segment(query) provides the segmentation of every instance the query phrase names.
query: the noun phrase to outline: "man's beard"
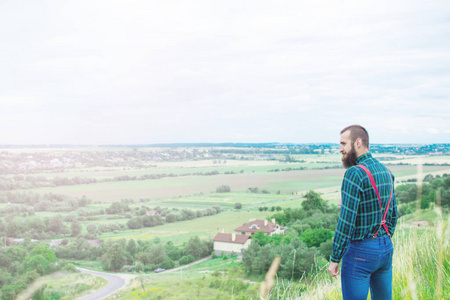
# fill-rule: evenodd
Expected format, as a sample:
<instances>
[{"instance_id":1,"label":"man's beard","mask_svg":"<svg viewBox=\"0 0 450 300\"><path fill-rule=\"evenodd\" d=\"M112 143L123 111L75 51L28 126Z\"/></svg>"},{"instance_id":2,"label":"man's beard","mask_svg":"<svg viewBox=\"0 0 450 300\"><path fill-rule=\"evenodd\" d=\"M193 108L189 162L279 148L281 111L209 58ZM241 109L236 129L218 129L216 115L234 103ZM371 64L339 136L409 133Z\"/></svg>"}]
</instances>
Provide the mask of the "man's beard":
<instances>
[{"instance_id":1,"label":"man's beard","mask_svg":"<svg viewBox=\"0 0 450 300\"><path fill-rule=\"evenodd\" d=\"M357 154L352 144L351 150L347 153L343 155L342 160L343 165L345 169L347 169L351 167L356 165L357 158Z\"/></svg>"}]
</instances>

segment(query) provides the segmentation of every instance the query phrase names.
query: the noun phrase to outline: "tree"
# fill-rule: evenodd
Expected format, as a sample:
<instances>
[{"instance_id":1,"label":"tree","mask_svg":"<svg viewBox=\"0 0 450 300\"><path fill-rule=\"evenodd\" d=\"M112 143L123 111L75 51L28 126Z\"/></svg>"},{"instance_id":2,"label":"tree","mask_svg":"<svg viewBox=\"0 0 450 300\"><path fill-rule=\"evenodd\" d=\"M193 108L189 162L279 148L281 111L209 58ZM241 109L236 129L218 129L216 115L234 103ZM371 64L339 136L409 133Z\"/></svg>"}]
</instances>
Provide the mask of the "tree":
<instances>
[{"instance_id":1,"label":"tree","mask_svg":"<svg viewBox=\"0 0 450 300\"><path fill-rule=\"evenodd\" d=\"M270 242L270 237L265 234L264 231L261 230L252 235L252 243L256 243L261 246L264 246Z\"/></svg>"},{"instance_id":2,"label":"tree","mask_svg":"<svg viewBox=\"0 0 450 300\"><path fill-rule=\"evenodd\" d=\"M36 255L40 254L41 255L47 260L50 262L55 262L57 259L55 254L53 250L51 250L48 246L38 245L40 246L36 246L30 253L30 255Z\"/></svg>"},{"instance_id":3,"label":"tree","mask_svg":"<svg viewBox=\"0 0 450 300\"><path fill-rule=\"evenodd\" d=\"M167 223L169 223L176 222L177 220L177 219L176 215L175 215L171 213L167 215L166 215L165 219Z\"/></svg>"},{"instance_id":4,"label":"tree","mask_svg":"<svg viewBox=\"0 0 450 300\"><path fill-rule=\"evenodd\" d=\"M418 189L416 184L407 184L405 185L401 185L397 187L395 191L396 199L397 199L399 203L408 203L417 200Z\"/></svg>"},{"instance_id":5,"label":"tree","mask_svg":"<svg viewBox=\"0 0 450 300\"><path fill-rule=\"evenodd\" d=\"M171 260L176 261L180 258L180 252L178 248L174 246L173 242L169 241L170 242L167 242L165 246L166 250L166 252L168 256Z\"/></svg>"},{"instance_id":6,"label":"tree","mask_svg":"<svg viewBox=\"0 0 450 300\"><path fill-rule=\"evenodd\" d=\"M133 240L135 239L130 239L128 242L126 249L129 254L134 258L135 254L136 256L137 250L137 245L135 241Z\"/></svg>"},{"instance_id":7,"label":"tree","mask_svg":"<svg viewBox=\"0 0 450 300\"><path fill-rule=\"evenodd\" d=\"M81 232L82 231L82 227L78 220L74 220L71 224L71 236L74 237L78 236Z\"/></svg>"},{"instance_id":8,"label":"tree","mask_svg":"<svg viewBox=\"0 0 450 300\"><path fill-rule=\"evenodd\" d=\"M301 236L301 240L309 247L316 246L314 247L319 247L321 243L326 241L332 238L333 234L333 232L327 229L323 228L313 229L309 228L304 231Z\"/></svg>"},{"instance_id":9,"label":"tree","mask_svg":"<svg viewBox=\"0 0 450 300\"><path fill-rule=\"evenodd\" d=\"M235 209L241 209L242 208L242 204L238 202L236 202L234 206Z\"/></svg>"},{"instance_id":10,"label":"tree","mask_svg":"<svg viewBox=\"0 0 450 300\"><path fill-rule=\"evenodd\" d=\"M194 261L195 261L195 260L194 256L190 255L186 255L188 256L184 256L180 258L179 263L181 265L189 264L190 263Z\"/></svg>"},{"instance_id":11,"label":"tree","mask_svg":"<svg viewBox=\"0 0 450 300\"><path fill-rule=\"evenodd\" d=\"M321 198L320 194L312 190L310 190L305 196L306 200L305 200L301 203L302 207L305 211L318 210L325 212L327 208L327 203Z\"/></svg>"},{"instance_id":12,"label":"tree","mask_svg":"<svg viewBox=\"0 0 450 300\"><path fill-rule=\"evenodd\" d=\"M221 185L222 186L218 186L216 189L216 192L219 193L226 193L231 191L230 187L227 185Z\"/></svg>"},{"instance_id":13,"label":"tree","mask_svg":"<svg viewBox=\"0 0 450 300\"><path fill-rule=\"evenodd\" d=\"M159 244L155 244L151 246L148 250L148 252L150 260L149 262L154 265L158 265L159 266L163 264L168 258L166 254L165 247L160 242Z\"/></svg>"},{"instance_id":14,"label":"tree","mask_svg":"<svg viewBox=\"0 0 450 300\"><path fill-rule=\"evenodd\" d=\"M90 235L95 236L97 236L97 225L94 223L89 223L86 227L86 229Z\"/></svg>"},{"instance_id":15,"label":"tree","mask_svg":"<svg viewBox=\"0 0 450 300\"><path fill-rule=\"evenodd\" d=\"M139 229L143 227L143 222L141 218L140 217L136 217L127 221L127 224L128 228L133 229Z\"/></svg>"},{"instance_id":16,"label":"tree","mask_svg":"<svg viewBox=\"0 0 450 300\"><path fill-rule=\"evenodd\" d=\"M50 231L56 233L64 234L68 234L70 231L68 227L64 224L63 219L60 215L56 215L47 219L46 226L46 231Z\"/></svg>"},{"instance_id":17,"label":"tree","mask_svg":"<svg viewBox=\"0 0 450 300\"><path fill-rule=\"evenodd\" d=\"M23 221L19 218L18 218L12 217L14 218L8 218L5 223L6 223L5 229L7 236L12 236L12 237L21 235L25 230L25 225Z\"/></svg>"},{"instance_id":18,"label":"tree","mask_svg":"<svg viewBox=\"0 0 450 300\"><path fill-rule=\"evenodd\" d=\"M125 212L130 210L130 207L129 209L128 204L119 202L113 202L110 206L110 207L106 209L106 213L109 214L117 214Z\"/></svg>"},{"instance_id":19,"label":"tree","mask_svg":"<svg viewBox=\"0 0 450 300\"><path fill-rule=\"evenodd\" d=\"M117 243L109 243L105 245L106 249L106 252L102 258L102 261L104 270L111 271L116 271L120 270L123 266L126 258L125 257L125 252L122 245L121 244L116 242Z\"/></svg>"},{"instance_id":20,"label":"tree","mask_svg":"<svg viewBox=\"0 0 450 300\"><path fill-rule=\"evenodd\" d=\"M1 266L7 269L9 273L10 273L14 276L19 270L20 268L20 264L24 259L27 255L27 253L26 249L22 246L9 246L11 247L7 247L3 254L0 257L0 266Z\"/></svg>"},{"instance_id":21,"label":"tree","mask_svg":"<svg viewBox=\"0 0 450 300\"><path fill-rule=\"evenodd\" d=\"M27 227L30 231L34 232L32 234L34 238L40 238L40 235L44 232L46 227L44 222L42 218L37 217L34 217L30 218L26 218L28 219L27 223Z\"/></svg>"},{"instance_id":22,"label":"tree","mask_svg":"<svg viewBox=\"0 0 450 300\"><path fill-rule=\"evenodd\" d=\"M253 273L252 264L258 253L260 246L258 243L252 242L247 249L244 250L242 260L242 264L247 274L249 274Z\"/></svg>"},{"instance_id":23,"label":"tree","mask_svg":"<svg viewBox=\"0 0 450 300\"><path fill-rule=\"evenodd\" d=\"M329 261L332 253L333 248L332 245L333 243L331 239L330 239L326 241L321 243L319 247L319 249L320 253L324 256L327 261Z\"/></svg>"},{"instance_id":24,"label":"tree","mask_svg":"<svg viewBox=\"0 0 450 300\"><path fill-rule=\"evenodd\" d=\"M428 174L424 177L423 182L431 182L433 179L434 178L433 175L429 174Z\"/></svg>"},{"instance_id":25,"label":"tree","mask_svg":"<svg viewBox=\"0 0 450 300\"><path fill-rule=\"evenodd\" d=\"M198 259L202 257L204 257L210 254L212 250L205 241L201 241L198 236L195 236L190 238L186 246L184 251L187 255L191 255L195 258Z\"/></svg>"},{"instance_id":26,"label":"tree","mask_svg":"<svg viewBox=\"0 0 450 300\"><path fill-rule=\"evenodd\" d=\"M53 269L52 263L48 261L43 255L39 254L35 255L31 255L27 256L22 265L23 265L23 269L26 273L26 271L31 271L36 270L40 275L44 275L50 273Z\"/></svg>"}]
</instances>

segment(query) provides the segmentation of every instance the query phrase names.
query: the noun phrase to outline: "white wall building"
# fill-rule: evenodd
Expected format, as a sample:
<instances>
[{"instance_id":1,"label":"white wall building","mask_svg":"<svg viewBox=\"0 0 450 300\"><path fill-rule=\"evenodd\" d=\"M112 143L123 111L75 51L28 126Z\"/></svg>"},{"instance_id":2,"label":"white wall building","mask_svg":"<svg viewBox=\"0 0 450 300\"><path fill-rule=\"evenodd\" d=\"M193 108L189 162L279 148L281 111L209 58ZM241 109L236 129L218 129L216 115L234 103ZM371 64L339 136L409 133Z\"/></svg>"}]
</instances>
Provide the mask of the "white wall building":
<instances>
[{"instance_id":1,"label":"white wall building","mask_svg":"<svg viewBox=\"0 0 450 300\"><path fill-rule=\"evenodd\" d=\"M240 256L242 255L244 249L248 248L251 242L250 235L244 235L233 233L217 233L213 240L214 242L214 250L215 254L219 256L223 253L228 254L234 253Z\"/></svg>"}]
</instances>

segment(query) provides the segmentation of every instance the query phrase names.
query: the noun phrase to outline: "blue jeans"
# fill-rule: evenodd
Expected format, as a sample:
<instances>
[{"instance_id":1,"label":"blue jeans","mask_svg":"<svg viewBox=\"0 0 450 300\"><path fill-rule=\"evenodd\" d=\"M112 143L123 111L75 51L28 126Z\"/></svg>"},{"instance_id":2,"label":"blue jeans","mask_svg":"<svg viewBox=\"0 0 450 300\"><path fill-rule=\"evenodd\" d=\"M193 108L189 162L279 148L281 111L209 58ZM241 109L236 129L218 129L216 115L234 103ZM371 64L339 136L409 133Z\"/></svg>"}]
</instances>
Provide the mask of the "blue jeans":
<instances>
[{"instance_id":1,"label":"blue jeans","mask_svg":"<svg viewBox=\"0 0 450 300\"><path fill-rule=\"evenodd\" d=\"M393 245L390 238L386 236L374 238L376 239L368 238L358 241L351 241L346 252L343 257L341 271L341 281L343 296L344 299L358 300L362 299L366 300L370 286L371 300L387 300L392 299L392 267Z\"/></svg>"}]
</instances>

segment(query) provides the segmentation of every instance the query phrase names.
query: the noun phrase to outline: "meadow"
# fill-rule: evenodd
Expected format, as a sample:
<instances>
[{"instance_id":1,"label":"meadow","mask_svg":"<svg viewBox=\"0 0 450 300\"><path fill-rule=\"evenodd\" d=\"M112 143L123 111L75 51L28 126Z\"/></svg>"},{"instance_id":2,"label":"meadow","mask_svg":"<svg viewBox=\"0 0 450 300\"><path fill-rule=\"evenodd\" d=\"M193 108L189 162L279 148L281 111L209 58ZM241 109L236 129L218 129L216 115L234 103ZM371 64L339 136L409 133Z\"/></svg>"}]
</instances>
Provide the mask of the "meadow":
<instances>
[{"instance_id":1,"label":"meadow","mask_svg":"<svg viewBox=\"0 0 450 300\"><path fill-rule=\"evenodd\" d=\"M86 228L89 223L103 224L114 223L124 224L126 228L99 234L98 238L106 241L123 239L150 240L157 238L163 242L171 241L177 246L183 245L192 237L197 236L203 239L212 239L218 231L233 232L235 228L252 219L264 219L275 213L274 207L289 208L299 208L305 193L310 190L315 190L331 204L337 205L340 197L339 191L342 178L345 171L341 166L340 155L335 153L325 154L291 155L291 162L283 161L285 155L275 155L269 159L252 155L244 155L239 159L228 159L179 160L159 162L155 161L137 161L101 164L94 166L76 166L32 172L28 175L50 179L59 178L95 178L97 182L86 184L76 184L22 189L0 192L5 195L9 192L29 192L43 194L51 193L80 198L85 195L90 201L88 205L71 212L36 211L33 216L49 218L58 215L65 217L83 210L89 212L105 210L114 202L126 203L133 212L143 208L150 209L157 207L179 210L185 209L202 210L218 205L222 210L219 214L156 226L130 230L125 225L131 216L124 214L101 214L80 219L83 234L87 233ZM140 292L142 284L137 282L118 299L131 299L138 294L147 299L156 299L175 286L174 297L181 294L190 286L196 286L195 291L199 298L218 297L233 295L233 291L223 286L231 283L241 285L244 275L235 270L236 276L229 280L225 275L231 267L240 264L232 259L214 259L178 273L143 275L141 281L150 280L152 288ZM394 173L397 185L419 179L426 174L439 175L450 173L449 156L411 156L384 154L379 156ZM280 282L273 291L272 298L298 298L322 293L327 300L339 297L338 283L326 277L324 266L317 264L318 274L315 278L306 278L300 282ZM417 234L409 228L414 221L428 220L432 225L437 215L429 210L420 214L410 215L402 219L402 228L397 236L403 248L397 250L404 257L409 257L408 263L416 263L421 255L431 255L430 249L420 253L405 253L415 245L425 243L433 245L436 241L427 237L435 235L436 225ZM417 277L396 279L399 285L404 284L397 295L408 296L409 282L416 282L415 289L423 289L422 280L439 280L447 285L442 291L448 293L448 285L443 276L422 274ZM256 278L254 282L244 282L249 293L241 296L257 295L257 283L263 278ZM100 270L100 261L78 261L79 266ZM448 257L442 255L443 273L448 278L447 264ZM168 175L158 179L138 179L142 176L159 174ZM231 192L217 192L216 188L223 185L230 186ZM448 235L448 224L444 219L441 231ZM19 180L16 174L7 174L3 176ZM68 150L60 149L57 154L63 157ZM448 251L448 243L442 242L442 249ZM241 203L242 209L234 209L236 203ZM119 155L130 153L119 148ZM0 203L0 208L8 207L8 203ZM67 233L60 238L72 239ZM250 188L258 188L258 192L251 192ZM116 179L120 177L127 177L126 181ZM55 288L61 283L56 279ZM84 149L87 154L94 150ZM434 293L437 288L426 293ZM203 282L190 282L197 279ZM65 221L69 228L71 222ZM414 244L408 244L412 238ZM20 176L27 177L25 172ZM323 285L324 289L316 290ZM420 165L424 163L434 165Z\"/></svg>"}]
</instances>

